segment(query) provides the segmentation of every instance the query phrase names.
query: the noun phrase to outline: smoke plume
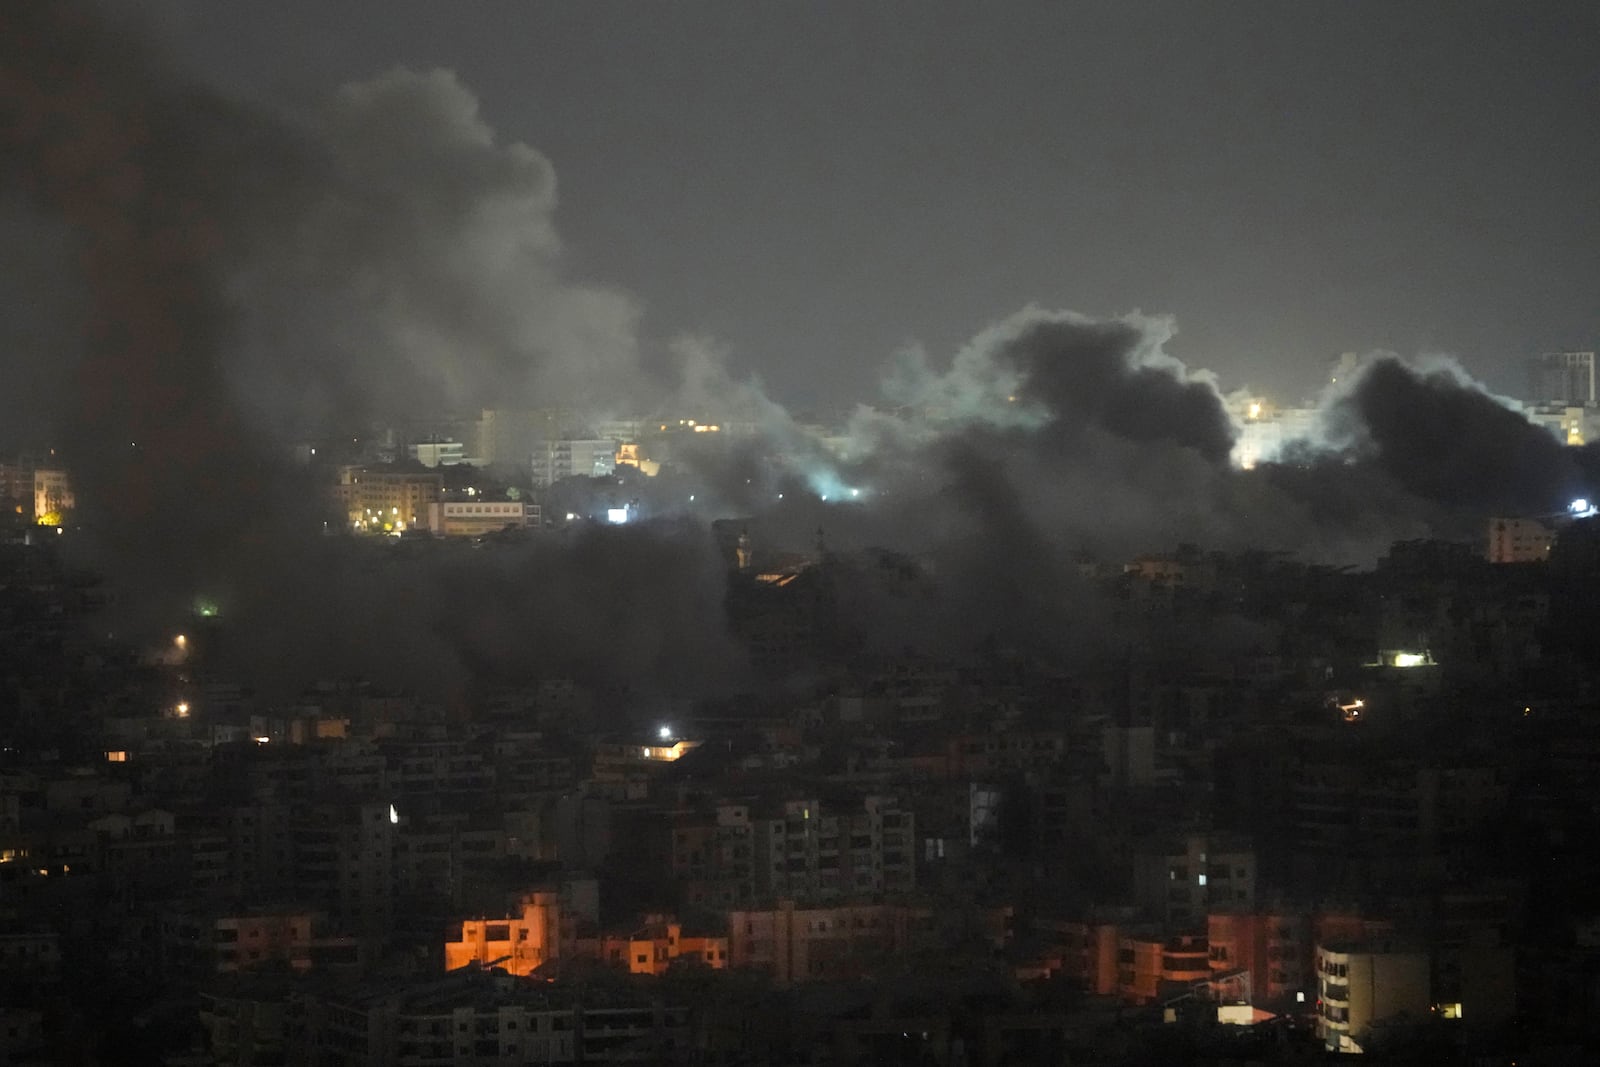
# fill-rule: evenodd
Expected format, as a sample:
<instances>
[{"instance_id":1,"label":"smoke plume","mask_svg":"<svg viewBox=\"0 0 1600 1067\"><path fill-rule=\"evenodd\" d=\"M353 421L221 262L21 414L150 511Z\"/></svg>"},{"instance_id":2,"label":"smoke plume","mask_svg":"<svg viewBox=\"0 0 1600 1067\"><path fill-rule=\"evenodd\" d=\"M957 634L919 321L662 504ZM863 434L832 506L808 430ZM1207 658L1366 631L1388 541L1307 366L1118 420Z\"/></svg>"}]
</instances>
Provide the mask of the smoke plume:
<instances>
[{"instance_id":1,"label":"smoke plume","mask_svg":"<svg viewBox=\"0 0 1600 1067\"><path fill-rule=\"evenodd\" d=\"M876 402L857 409L840 435L823 436L736 373L714 339L683 339L671 352L680 380L661 404L640 342L641 307L625 293L569 277L558 232L556 170L535 148L499 138L469 90L449 71L394 70L345 86L319 105L290 110L227 98L186 76L128 32L77 6L14 4L0 14L0 227L66 248L12 263L0 286L36 305L6 322L32 404L49 406L79 484L84 539L123 593L126 625L167 626L199 592L222 600L256 669L285 678L359 672L444 688L557 674L680 691L736 685L744 673L721 619L727 576L704 520L743 515L762 551L825 549L839 564L836 603L868 646L967 649L983 636L1059 658L1116 646L1115 607L1083 575L1085 559L1113 563L1189 541L1209 549L1273 548L1332 563L1370 563L1401 537L1476 537L1487 514L1553 511L1590 484L1592 451L1567 449L1457 369L1381 356L1322 399L1310 433L1252 472L1228 462L1240 429L1214 377L1172 356L1173 322L1137 313L1109 320L1029 307L981 331L945 364L913 347L893 358ZM657 519L625 531L589 530L486 552L446 549L422 557L322 538L319 488L283 461L289 440L422 413L561 406L586 411L679 408L728 421L729 434L688 434L658 479L625 485Z\"/></svg>"}]
</instances>

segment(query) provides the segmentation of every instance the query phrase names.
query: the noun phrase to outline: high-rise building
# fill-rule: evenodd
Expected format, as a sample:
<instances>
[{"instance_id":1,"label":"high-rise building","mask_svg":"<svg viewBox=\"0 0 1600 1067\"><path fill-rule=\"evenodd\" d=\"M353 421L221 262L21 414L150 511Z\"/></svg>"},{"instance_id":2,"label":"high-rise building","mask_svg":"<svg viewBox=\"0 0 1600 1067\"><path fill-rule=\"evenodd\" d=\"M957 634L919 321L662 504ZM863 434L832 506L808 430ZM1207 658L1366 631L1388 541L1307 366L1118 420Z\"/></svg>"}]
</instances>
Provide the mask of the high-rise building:
<instances>
[{"instance_id":1,"label":"high-rise building","mask_svg":"<svg viewBox=\"0 0 1600 1067\"><path fill-rule=\"evenodd\" d=\"M531 449L532 480L536 487L546 488L567 477L601 477L611 474L616 465L617 441L606 439L552 439L541 442Z\"/></svg>"},{"instance_id":2,"label":"high-rise building","mask_svg":"<svg viewBox=\"0 0 1600 1067\"><path fill-rule=\"evenodd\" d=\"M1256 859L1253 847L1247 840L1227 834L1187 833L1173 840L1154 840L1136 849L1134 854L1135 898L1147 911L1175 929L1204 929L1209 910L1225 908L1249 909L1255 902Z\"/></svg>"},{"instance_id":3,"label":"high-rise building","mask_svg":"<svg viewBox=\"0 0 1600 1067\"><path fill-rule=\"evenodd\" d=\"M487 466L502 465L521 466L531 454L536 454L546 442L577 435L573 428L577 423L575 416L564 409L547 409L529 410L509 409L484 409L474 428L474 439L463 443L471 446L469 450Z\"/></svg>"},{"instance_id":4,"label":"high-rise building","mask_svg":"<svg viewBox=\"0 0 1600 1067\"><path fill-rule=\"evenodd\" d=\"M1549 352L1532 358L1529 363L1529 400L1537 404L1554 404L1574 406L1594 406L1596 402L1595 373L1595 353L1591 351Z\"/></svg>"},{"instance_id":5,"label":"high-rise building","mask_svg":"<svg viewBox=\"0 0 1600 1067\"><path fill-rule=\"evenodd\" d=\"M63 468L43 465L25 460L16 464L0 464L0 496L16 514L23 515L29 521L49 525L60 525L65 514L73 510L76 503L68 472Z\"/></svg>"},{"instance_id":6,"label":"high-rise building","mask_svg":"<svg viewBox=\"0 0 1600 1067\"><path fill-rule=\"evenodd\" d=\"M801 903L835 901L873 894L905 892L915 890L915 814L900 807L894 798L865 797L859 810L841 809L824 812L821 802L814 799L791 799L753 823L754 892L759 899L793 899Z\"/></svg>"}]
</instances>

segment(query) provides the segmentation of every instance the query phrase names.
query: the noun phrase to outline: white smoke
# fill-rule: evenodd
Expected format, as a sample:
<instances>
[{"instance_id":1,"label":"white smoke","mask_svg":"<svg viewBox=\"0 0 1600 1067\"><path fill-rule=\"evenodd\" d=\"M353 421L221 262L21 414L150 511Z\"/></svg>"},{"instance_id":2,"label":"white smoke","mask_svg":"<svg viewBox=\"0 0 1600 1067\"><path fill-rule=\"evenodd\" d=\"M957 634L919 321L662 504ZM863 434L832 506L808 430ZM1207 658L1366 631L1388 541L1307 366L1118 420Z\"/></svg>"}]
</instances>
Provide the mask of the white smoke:
<instances>
[{"instance_id":1,"label":"white smoke","mask_svg":"<svg viewBox=\"0 0 1600 1067\"><path fill-rule=\"evenodd\" d=\"M551 161L527 144L502 141L481 115L477 98L450 71L399 69L343 88L318 112L289 118L308 153L280 228L265 232L240 262L229 291L243 314L239 375L245 395L292 409L311 403L314 415L348 414L353 399L390 418L425 410L596 404L639 386L638 304L624 293L567 279L556 225L557 181Z\"/></svg>"}]
</instances>

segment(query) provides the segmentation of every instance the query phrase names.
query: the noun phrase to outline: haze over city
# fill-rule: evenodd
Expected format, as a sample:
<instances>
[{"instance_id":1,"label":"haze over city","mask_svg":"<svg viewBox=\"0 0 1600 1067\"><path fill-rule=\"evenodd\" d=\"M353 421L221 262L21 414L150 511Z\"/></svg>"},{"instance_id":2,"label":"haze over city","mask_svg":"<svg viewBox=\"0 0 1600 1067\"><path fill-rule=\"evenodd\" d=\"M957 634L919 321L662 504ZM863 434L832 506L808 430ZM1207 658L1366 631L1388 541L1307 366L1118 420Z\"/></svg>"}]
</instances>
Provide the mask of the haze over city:
<instances>
[{"instance_id":1,"label":"haze over city","mask_svg":"<svg viewBox=\"0 0 1600 1067\"><path fill-rule=\"evenodd\" d=\"M1179 1027L1186 1055L1381 1052L1397 1062L1591 1048L1595 1033L1551 1021L1592 994L1590 855L1567 836L1589 765L1549 753L1589 745L1596 690L1600 412L1595 385L1600 12L1591 4L959 4L127 3L21 3L0 14L0 312L5 690L0 735L0 915L50 966L19 1022L27 1055L82 1057L66 987L106 943L125 956L100 982L127 1010L93 1039L100 1056L135 1019L147 1061L255 1062L232 1038L243 1005L298 1004L298 1021L255 1038L281 1063L356 1039L316 1019L402 988L369 1032L420 1025L439 975L468 1002L497 990L543 1038L499 1052L505 1062L678 1061L1139 1062ZM881 1034L841 1007L817 1046L795 1033L742 1060L717 996L772 994L771 1019L800 1019L815 985L874 1002ZM933 993L934 1037L911 1026L915 962L945 943L970 973ZM563 969L597 965L635 1015L609 1044L594 1000ZM266 958L208 953L260 915L276 916ZM1292 966L1233 966L1240 942L1273 931ZM127 921L115 931L61 923L63 891ZM1321 995L1364 966L1387 975L1365 1007ZM424 1062L427 1042L327 1055L325 1062ZM845 864L807 836L813 811L866 852ZM900 933L846 947L806 938L870 919ZM680 940L735 987L681 985ZM256 987L255 965L339 982ZM244 826L271 825L287 851L268 862ZM1549 928L1520 910L1533 892L1561 901ZM175 981L159 1010L128 990ZM1480 928L1450 908L1484 900ZM1237 898L1207 885L1236 868Z\"/></svg>"}]
</instances>

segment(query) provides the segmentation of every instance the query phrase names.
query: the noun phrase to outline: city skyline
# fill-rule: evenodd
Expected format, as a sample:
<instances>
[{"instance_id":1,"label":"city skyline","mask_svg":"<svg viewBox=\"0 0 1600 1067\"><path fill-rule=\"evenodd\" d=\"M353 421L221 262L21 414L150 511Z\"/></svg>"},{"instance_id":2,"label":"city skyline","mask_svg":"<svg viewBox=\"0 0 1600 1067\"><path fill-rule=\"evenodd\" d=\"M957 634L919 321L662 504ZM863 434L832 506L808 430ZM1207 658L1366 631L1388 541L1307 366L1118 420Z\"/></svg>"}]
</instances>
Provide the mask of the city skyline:
<instances>
[{"instance_id":1,"label":"city skyline","mask_svg":"<svg viewBox=\"0 0 1600 1067\"><path fill-rule=\"evenodd\" d=\"M1600 1063L1600 854L1593 845L1600 714L1600 393L1595 386L1600 8L1561 3L1032 3L358 3L61 0L0 7L0 1063L469 1067L558 1064L1305 1065L1348 1053L1391 1065Z\"/></svg>"}]
</instances>

